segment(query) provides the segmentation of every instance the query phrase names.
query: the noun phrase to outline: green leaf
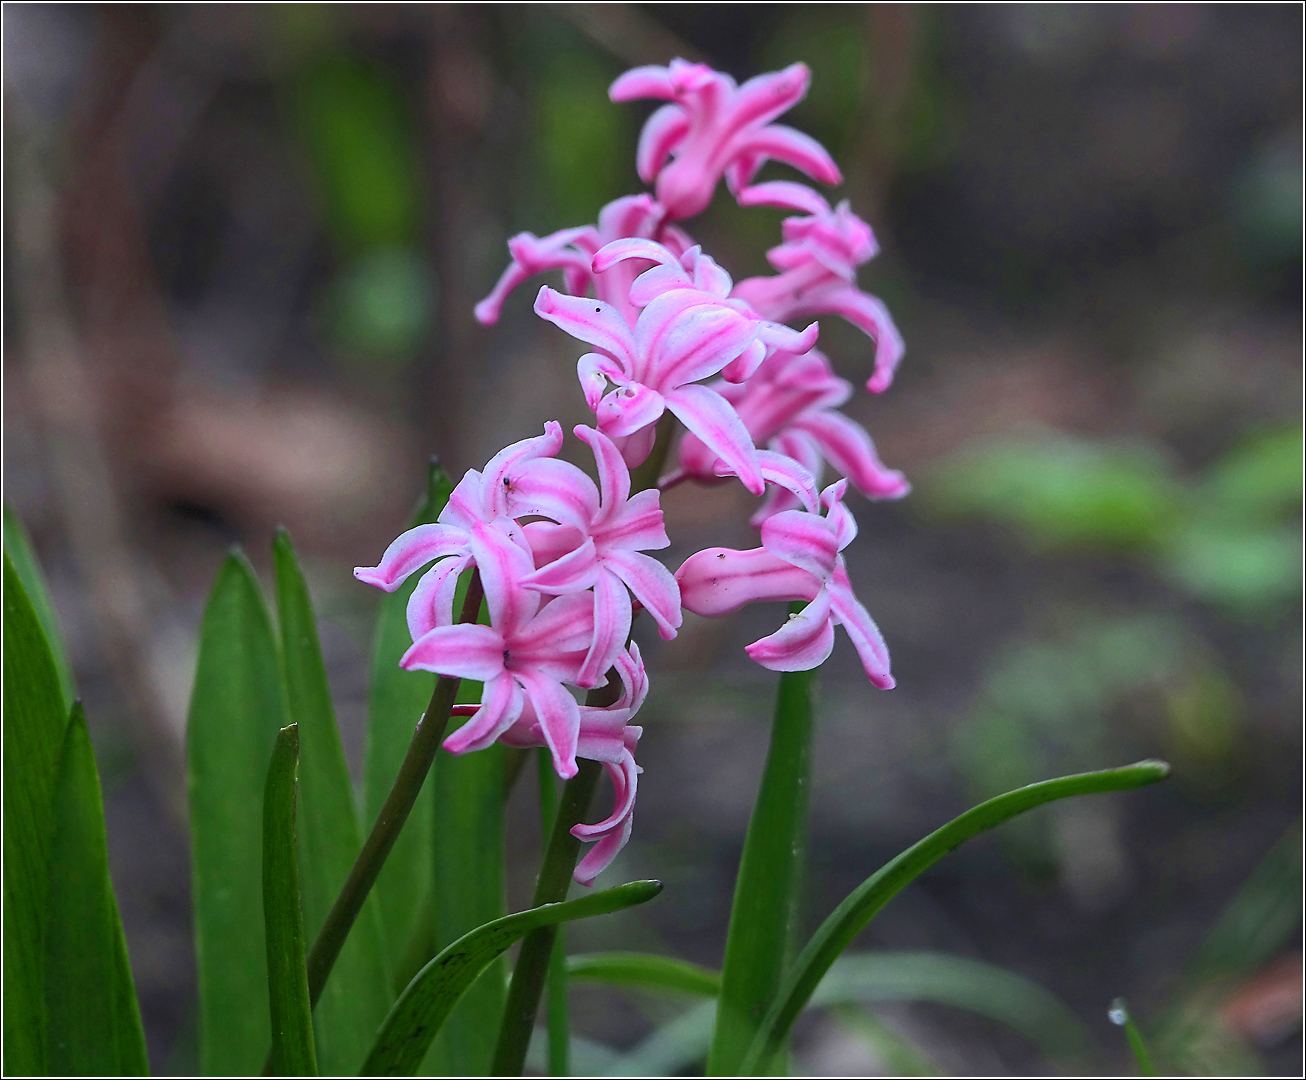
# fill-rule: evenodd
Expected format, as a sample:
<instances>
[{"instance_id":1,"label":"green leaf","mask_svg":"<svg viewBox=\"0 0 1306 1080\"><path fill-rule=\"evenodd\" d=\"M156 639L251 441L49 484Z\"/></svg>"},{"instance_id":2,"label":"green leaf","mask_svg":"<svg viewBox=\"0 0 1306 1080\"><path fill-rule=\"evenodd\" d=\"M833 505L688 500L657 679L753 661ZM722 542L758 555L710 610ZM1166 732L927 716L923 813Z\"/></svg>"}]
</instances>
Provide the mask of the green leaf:
<instances>
[{"instance_id":1,"label":"green leaf","mask_svg":"<svg viewBox=\"0 0 1306 1080\"><path fill-rule=\"evenodd\" d=\"M51 834L48 917L45 951L48 1071L54 1075L149 1075L145 1041L125 941L109 873L101 790L84 714L78 702L67 727L55 786Z\"/></svg>"},{"instance_id":2,"label":"green leaf","mask_svg":"<svg viewBox=\"0 0 1306 1080\"><path fill-rule=\"evenodd\" d=\"M899 855L855 889L820 926L789 971L744 1060L741 1075L755 1075L778 1050L825 973L877 913L909 883L961 843L1031 808L1066 797L1128 789L1157 782L1169 775L1169 766L1162 762L1146 761L1119 768L1069 776L1029 785L987 801L956 818Z\"/></svg>"},{"instance_id":3,"label":"green leaf","mask_svg":"<svg viewBox=\"0 0 1306 1080\"><path fill-rule=\"evenodd\" d=\"M1108 1016L1112 1023L1124 1028L1127 1041L1141 1076L1149 1077L1158 1075L1151 1054L1145 1041L1130 1013L1126 1001L1122 998L1115 998L1108 1011Z\"/></svg>"},{"instance_id":4,"label":"green leaf","mask_svg":"<svg viewBox=\"0 0 1306 1080\"><path fill-rule=\"evenodd\" d=\"M873 1013L851 1006L834 1007L832 1012L847 1030L869 1046L882 1066L885 1074L899 1077L912 1076L938 1076L942 1073L913 1043L892 1029Z\"/></svg>"},{"instance_id":5,"label":"green leaf","mask_svg":"<svg viewBox=\"0 0 1306 1080\"><path fill-rule=\"evenodd\" d=\"M379 604L368 697L368 721L363 782L364 823L369 827L374 823L395 780L418 723L430 699L437 678L430 672L402 670L398 662L411 643L406 618L406 604L421 575L415 573L394 593L383 595ZM423 917L423 900L431 888L434 821L433 785L428 779L373 888L381 911L392 971L401 968L404 951ZM427 490L408 527L435 522L453 487L443 468L434 462L428 470Z\"/></svg>"},{"instance_id":6,"label":"green leaf","mask_svg":"<svg viewBox=\"0 0 1306 1080\"><path fill-rule=\"evenodd\" d=\"M413 1075L429 1046L460 997L487 966L524 935L540 927L612 912L650 901L663 890L660 882L650 880L633 882L571 901L539 906L495 920L463 936L440 953L411 982L387 1016L363 1068L363 1075Z\"/></svg>"},{"instance_id":7,"label":"green leaf","mask_svg":"<svg viewBox=\"0 0 1306 1080\"><path fill-rule=\"evenodd\" d=\"M1245 439L1218 460L1207 473L1200 499L1213 512L1243 521L1276 522L1301 505L1303 477L1303 430L1300 421L1283 427L1258 432Z\"/></svg>"},{"instance_id":8,"label":"green leaf","mask_svg":"<svg viewBox=\"0 0 1306 1080\"><path fill-rule=\"evenodd\" d=\"M296 794L295 790L298 759L298 732L293 723L280 731L268 770L263 803L263 892L272 1047L271 1059L274 1075L290 1076L317 1075L311 1004L309 995L295 838Z\"/></svg>"},{"instance_id":9,"label":"green leaf","mask_svg":"<svg viewBox=\"0 0 1306 1080\"><path fill-rule=\"evenodd\" d=\"M639 990L663 991L713 997L719 992L721 980L719 973L697 964L676 958L633 952L610 952L576 955L568 958L567 969L571 979L598 981Z\"/></svg>"},{"instance_id":10,"label":"green leaf","mask_svg":"<svg viewBox=\"0 0 1306 1080\"><path fill-rule=\"evenodd\" d=\"M566 936L563 928L559 926L550 955L546 983L546 1023L548 1046L548 1076L570 1076L570 1033L568 991L568 973L566 961ZM552 831L558 803L557 782L548 748L540 747L535 753L538 769L542 842L546 844Z\"/></svg>"},{"instance_id":11,"label":"green leaf","mask_svg":"<svg viewBox=\"0 0 1306 1080\"><path fill-rule=\"evenodd\" d=\"M205 1075L254 1075L260 1071L270 1038L268 994L262 900L262 804L267 765L280 728L286 723L283 684L276 636L254 572L241 552L235 551L222 563L203 617L187 733L193 876L192 892L199 988L200 1070Z\"/></svg>"},{"instance_id":12,"label":"green leaf","mask_svg":"<svg viewBox=\"0 0 1306 1080\"><path fill-rule=\"evenodd\" d=\"M24 587L45 635L59 679L65 712L70 709L76 696L75 684L57 618L50 600L44 576L32 549L29 536L20 519L9 503L5 502L3 508L3 549L7 552Z\"/></svg>"},{"instance_id":13,"label":"green leaf","mask_svg":"<svg viewBox=\"0 0 1306 1080\"><path fill-rule=\"evenodd\" d=\"M304 926L308 940L316 938L363 844L353 791L332 704L310 599L287 532L280 530L273 545L278 609L290 719L298 725L300 754L299 791L302 825L297 831ZM393 996L376 898L369 896L348 936L319 999L315 1013L319 1066L325 1075L355 1074Z\"/></svg>"},{"instance_id":14,"label":"green leaf","mask_svg":"<svg viewBox=\"0 0 1306 1080\"><path fill-rule=\"evenodd\" d=\"M706 1075L735 1075L778 986L791 945L805 848L813 698L816 670L783 673L780 678L772 733L765 769L745 841L729 924L716 1027Z\"/></svg>"},{"instance_id":15,"label":"green leaf","mask_svg":"<svg viewBox=\"0 0 1306 1080\"><path fill-rule=\"evenodd\" d=\"M3 1071L10 1075L43 1074L47 1071L44 968L52 800L67 718L55 663L36 613L6 549L4 556L3 588Z\"/></svg>"},{"instance_id":16,"label":"green leaf","mask_svg":"<svg viewBox=\"0 0 1306 1080\"><path fill-rule=\"evenodd\" d=\"M999 1021L1033 1040L1050 1059L1082 1062L1092 1054L1086 1028L1057 997L1039 985L1003 968L974 959L931 952L877 952L843 957L836 961L809 999L812 1007L828 1007L856 1002L863 1004L893 1001L911 1001L947 1005Z\"/></svg>"}]
</instances>

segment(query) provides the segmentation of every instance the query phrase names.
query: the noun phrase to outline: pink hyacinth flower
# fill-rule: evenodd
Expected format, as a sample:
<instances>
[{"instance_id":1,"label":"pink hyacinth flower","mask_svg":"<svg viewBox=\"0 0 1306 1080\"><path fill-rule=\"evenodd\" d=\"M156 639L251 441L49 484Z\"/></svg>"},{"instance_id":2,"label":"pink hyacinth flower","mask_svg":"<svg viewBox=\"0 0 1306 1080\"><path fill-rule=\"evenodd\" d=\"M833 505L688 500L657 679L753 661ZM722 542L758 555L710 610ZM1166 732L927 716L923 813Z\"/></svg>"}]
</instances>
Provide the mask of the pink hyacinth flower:
<instances>
[{"instance_id":1,"label":"pink hyacinth flower","mask_svg":"<svg viewBox=\"0 0 1306 1080\"><path fill-rule=\"evenodd\" d=\"M613 83L608 94L615 103L651 97L671 102L655 111L643 127L637 153L637 170L645 183L655 183L657 197L672 219L684 219L702 212L709 204L718 181L724 176L733 192L745 189L766 160L773 158L793 166L822 183L834 185L842 182L840 171L826 150L814 139L789 127L770 122L804 98L810 81L810 71L802 62L749 80L739 87L731 77L703 65L675 59L667 67L645 66L626 72Z\"/></svg>"},{"instance_id":2,"label":"pink hyacinth flower","mask_svg":"<svg viewBox=\"0 0 1306 1080\"><path fill-rule=\"evenodd\" d=\"M563 778L575 775L580 722L579 705L563 684L575 684L593 634L593 604L582 593L558 597L541 606L541 595L521 584L535 569L530 555L498 529L477 522L471 529L470 552L480 572L490 616L490 626L470 623L436 626L417 639L400 660L406 670L419 669L483 682L481 707L467 724L447 738L443 746L454 754L486 748L517 721L529 701L557 771Z\"/></svg>"},{"instance_id":3,"label":"pink hyacinth flower","mask_svg":"<svg viewBox=\"0 0 1306 1080\"><path fill-rule=\"evenodd\" d=\"M756 338L743 353L724 367L721 374L729 382L737 383L748 379L768 355L779 350L802 352L811 348L819 333L819 324L812 323L802 332L763 318L744 301L730 297L733 283L728 273L696 245L678 254L655 242L637 238L628 238L609 243L594 256L593 265L596 271L611 272L610 268L633 261L656 263L632 281L629 288L629 302L640 309L667 293L675 292L684 304L696 299L707 303L724 302L756 323Z\"/></svg>"},{"instance_id":4,"label":"pink hyacinth flower","mask_svg":"<svg viewBox=\"0 0 1306 1080\"><path fill-rule=\"evenodd\" d=\"M540 461L519 484L519 494L540 514L558 523L532 522L523 527L540 567L521 582L525 587L556 596L592 591L594 636L577 678L581 685L595 685L620 654L631 631L632 607L627 588L654 618L664 639L674 638L682 620L678 587L672 574L659 561L640 552L669 547L657 490L646 490L630 496L630 473L614 443L600 432L582 425L573 430L593 451L599 475L599 487L578 467L559 460Z\"/></svg>"},{"instance_id":5,"label":"pink hyacinth flower","mask_svg":"<svg viewBox=\"0 0 1306 1080\"><path fill-rule=\"evenodd\" d=\"M758 321L729 302L695 289L677 289L663 293L643 308L632 328L616 308L599 300L565 296L544 285L538 294L534 311L564 331L600 350L582 355L576 368L588 404L596 413L599 429L619 444L626 462L633 467L647 458L653 444L654 425L667 409L734 469L748 489L760 495L765 487L756 465L756 449L733 408L717 393L697 383L716 374L751 347L759 336Z\"/></svg>"},{"instance_id":6,"label":"pink hyacinth flower","mask_svg":"<svg viewBox=\"0 0 1306 1080\"><path fill-rule=\"evenodd\" d=\"M576 756L602 762L614 785L614 808L607 818L595 824L578 824L571 829L572 834L584 842L596 842L574 871L574 880L587 887L609 865L630 839L637 789L637 778L641 770L632 756L643 728L629 724L647 697L648 681L637 644L631 643L629 650L620 653L614 662L623 687L619 700L607 707L579 706L580 724ZM527 703L520 718L499 738L505 745L525 748L545 745L545 735L532 706Z\"/></svg>"},{"instance_id":7,"label":"pink hyacinth flower","mask_svg":"<svg viewBox=\"0 0 1306 1080\"><path fill-rule=\"evenodd\" d=\"M498 320L508 295L529 278L549 270L562 270L565 292L578 296L590 293L621 310L633 325L637 312L628 302L629 286L640 268L626 267L596 272L591 267L593 255L610 241L630 237L655 238L675 252L682 252L693 244L682 231L666 222L665 210L648 194L622 197L606 205L600 212L597 225L565 229L541 238L526 231L507 241L512 260L489 295L475 306L475 316L483 325L494 325Z\"/></svg>"},{"instance_id":8,"label":"pink hyacinth flower","mask_svg":"<svg viewBox=\"0 0 1306 1080\"><path fill-rule=\"evenodd\" d=\"M911 489L901 472L884 466L869 435L859 424L835 410L852 396L852 385L835 375L826 356L814 349L802 354L779 352L768 358L745 385L713 384L712 388L730 401L756 444L797 460L819 480L825 461L849 479L856 489L871 499L894 499L904 497ZM662 481L664 487L688 478L708 483L721 475L723 462L690 432L678 444L678 468ZM755 526L772 514L800 505L797 499L784 487L775 487L752 520Z\"/></svg>"},{"instance_id":9,"label":"pink hyacinth flower","mask_svg":"<svg viewBox=\"0 0 1306 1080\"><path fill-rule=\"evenodd\" d=\"M392 593L413 573L435 560L435 564L420 580L406 607L409 630L415 640L437 625L453 623L452 607L459 575L475 562L470 545L472 530L478 524L494 526L529 553L527 541L515 517L537 511L517 493L517 486L538 461L552 459L562 445L563 433L557 421L549 421L543 435L513 443L491 458L483 471L469 470L458 483L435 523L417 526L400 535L386 550L377 566L354 568L356 579Z\"/></svg>"},{"instance_id":10,"label":"pink hyacinth flower","mask_svg":"<svg viewBox=\"0 0 1306 1080\"><path fill-rule=\"evenodd\" d=\"M768 518L761 527L762 547L746 551L721 548L708 548L689 557L676 573L684 608L704 616L724 615L752 602L767 600L807 600L806 607L774 633L747 646L749 657L768 669L781 671L808 670L823 663L833 647L834 625L842 625L852 641L871 683L886 690L894 686L887 647L873 620L852 592L841 552L856 535L856 523L841 502L847 481L839 481L820 493L826 516L802 510L789 510Z\"/></svg>"},{"instance_id":11,"label":"pink hyacinth flower","mask_svg":"<svg viewBox=\"0 0 1306 1080\"><path fill-rule=\"evenodd\" d=\"M739 283L732 294L751 304L763 317L779 322L834 313L850 321L870 337L875 345L874 371L866 386L872 393L887 390L904 352L903 341L884 303L856 286L856 268L878 253L878 245L869 226L850 210L846 200L832 210L825 199L805 185L780 181L756 185L739 192L739 203L745 206L767 205L802 211L809 216L788 218L782 225L785 242L768 252L768 260L780 273L773 276L749 278Z\"/></svg>"}]
</instances>

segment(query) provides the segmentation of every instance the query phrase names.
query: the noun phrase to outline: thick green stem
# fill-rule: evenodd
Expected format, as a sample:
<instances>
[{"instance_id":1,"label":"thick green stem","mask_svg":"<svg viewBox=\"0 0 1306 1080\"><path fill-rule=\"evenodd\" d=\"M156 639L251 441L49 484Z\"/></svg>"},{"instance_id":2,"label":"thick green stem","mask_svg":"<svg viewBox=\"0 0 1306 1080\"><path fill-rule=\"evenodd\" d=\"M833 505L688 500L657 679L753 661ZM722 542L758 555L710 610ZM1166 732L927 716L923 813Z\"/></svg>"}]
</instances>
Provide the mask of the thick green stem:
<instances>
[{"instance_id":1,"label":"thick green stem","mask_svg":"<svg viewBox=\"0 0 1306 1080\"><path fill-rule=\"evenodd\" d=\"M553 1076L569 1076L569 1018L568 1013L565 927L559 925L549 960L545 990L548 1044L548 1075ZM558 804L557 784L548 748L541 748L536 752L539 769L539 787L542 829L545 841L549 840Z\"/></svg>"},{"instance_id":2,"label":"thick green stem","mask_svg":"<svg viewBox=\"0 0 1306 1080\"><path fill-rule=\"evenodd\" d=\"M716 1025L707 1070L709 1076L735 1075L781 980L792 942L805 853L808 809L813 692L818 671L785 672L780 679L768 757L745 840L729 923Z\"/></svg>"},{"instance_id":3,"label":"thick green stem","mask_svg":"<svg viewBox=\"0 0 1306 1080\"><path fill-rule=\"evenodd\" d=\"M427 709L419 723L394 783L352 868L308 955L307 964L310 998L315 1006L342 947L416 800L442 742L460 682L456 677L441 676L437 682ZM483 595L479 573L472 572L459 622L477 622Z\"/></svg>"},{"instance_id":4,"label":"thick green stem","mask_svg":"<svg viewBox=\"0 0 1306 1080\"><path fill-rule=\"evenodd\" d=\"M492 1067L492 1076L521 1076L556 937L556 926L551 925L532 932L524 939L513 974ZM578 772L564 786L535 891L532 907L565 901L579 853L580 841L569 830L580 822L588 809L602 771L599 762L578 760Z\"/></svg>"}]
</instances>

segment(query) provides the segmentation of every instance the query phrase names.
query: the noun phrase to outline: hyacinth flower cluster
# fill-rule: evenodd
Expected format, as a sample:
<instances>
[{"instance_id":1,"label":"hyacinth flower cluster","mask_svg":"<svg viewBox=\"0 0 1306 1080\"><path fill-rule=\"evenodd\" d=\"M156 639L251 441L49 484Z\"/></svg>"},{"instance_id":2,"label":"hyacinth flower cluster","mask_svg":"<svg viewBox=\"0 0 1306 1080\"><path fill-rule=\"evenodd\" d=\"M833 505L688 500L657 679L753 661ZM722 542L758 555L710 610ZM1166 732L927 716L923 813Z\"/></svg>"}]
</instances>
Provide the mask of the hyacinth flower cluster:
<instances>
[{"instance_id":1,"label":"hyacinth flower cluster","mask_svg":"<svg viewBox=\"0 0 1306 1080\"><path fill-rule=\"evenodd\" d=\"M632 724L649 690L639 647L629 641L634 614L646 610L665 640L676 636L684 611L715 617L759 601L803 601L803 609L746 650L755 663L775 671L811 670L830 656L836 625L844 627L873 686L894 686L883 636L852 588L842 554L858 530L844 499L849 486L871 499L898 499L910 490L902 474L883 465L866 430L838 410L855 392L816 348L819 315L840 315L867 334L874 348L868 390L887 390L904 347L883 303L857 288L856 271L879 251L871 228L843 202L834 207L813 188L792 181L753 182L762 165L773 158L828 186L842 181L836 164L816 140L773 121L805 96L811 74L802 63L738 84L707 66L674 59L667 67L639 67L616 79L609 92L614 103L649 98L666 102L649 117L639 140L636 171L655 190L618 199L601 209L597 222L540 237L525 232L508 241L511 263L474 314L486 326L496 322L514 290L538 274L560 270L561 288L541 285L533 310L586 347L576 366L580 388L596 422L574 428L593 456L599 483L560 457L563 429L551 420L542 435L513 444L462 478L435 524L418 526L396 539L376 566L355 570L358 579L390 592L422 570L406 611L413 641L401 665L482 683L481 704L456 709L467 721L444 741L451 753L475 752L492 744L547 748L559 777L575 776L578 757L603 763L616 789L614 810L604 822L576 825L572 835L596 844L575 870L575 879L587 885L610 863L631 835L638 769L633 756L642 729ZM716 484L737 481L762 500L754 517L761 545L751 550L709 548L689 556L674 574L648 552L669 547L658 490L687 481ZM722 178L740 206L793 210L768 258L777 273L736 282L679 224L707 209ZM490 624L458 624L452 611L458 577L473 569L480 575ZM632 491L631 469L671 462L655 485ZM682 427L675 450L657 444L668 412ZM574 692L609 686L608 703L579 702ZM818 490L827 464L845 478Z\"/></svg>"}]
</instances>

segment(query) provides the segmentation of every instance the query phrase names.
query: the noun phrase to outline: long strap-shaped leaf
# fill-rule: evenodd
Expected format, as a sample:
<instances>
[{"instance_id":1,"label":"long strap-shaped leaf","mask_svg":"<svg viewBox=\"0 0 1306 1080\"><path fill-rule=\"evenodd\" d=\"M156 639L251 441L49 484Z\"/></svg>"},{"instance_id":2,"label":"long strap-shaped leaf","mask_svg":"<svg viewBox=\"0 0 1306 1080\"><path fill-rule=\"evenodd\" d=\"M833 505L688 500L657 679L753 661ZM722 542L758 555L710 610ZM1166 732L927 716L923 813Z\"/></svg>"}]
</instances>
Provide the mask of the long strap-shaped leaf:
<instances>
[{"instance_id":1,"label":"long strap-shaped leaf","mask_svg":"<svg viewBox=\"0 0 1306 1080\"><path fill-rule=\"evenodd\" d=\"M596 981L643 990L670 991L703 996L714 997L720 992L721 974L703 966L677 958L633 952L609 952L574 955L567 959L567 971L571 979Z\"/></svg>"},{"instance_id":2,"label":"long strap-shaped leaf","mask_svg":"<svg viewBox=\"0 0 1306 1080\"><path fill-rule=\"evenodd\" d=\"M47 1073L44 969L51 806L68 714L64 705L56 666L32 604L6 550L3 561L3 1067L5 1075L30 1075Z\"/></svg>"},{"instance_id":3,"label":"long strap-shaped leaf","mask_svg":"<svg viewBox=\"0 0 1306 1080\"><path fill-rule=\"evenodd\" d=\"M316 940L362 846L363 838L354 803L354 794L333 707L310 598L289 537L283 529L273 542L276 588L290 719L298 724L300 751L298 799L302 812L297 841L305 933ZM320 1068L327 1074L351 1074L358 1068L372 1035L394 997L375 898L368 897L350 930L314 1010ZM310 991L315 986L310 952Z\"/></svg>"},{"instance_id":4,"label":"long strap-shaped leaf","mask_svg":"<svg viewBox=\"0 0 1306 1080\"><path fill-rule=\"evenodd\" d=\"M75 686L63 639L48 592L44 575L33 551L29 537L21 520L7 501L3 507L3 545L24 588L46 638L59 680L65 712L70 709L76 696Z\"/></svg>"},{"instance_id":5,"label":"long strap-shaped leaf","mask_svg":"<svg viewBox=\"0 0 1306 1080\"><path fill-rule=\"evenodd\" d=\"M785 672L780 676L768 756L744 844L729 922L715 1030L706 1070L709 1076L734 1075L780 982L790 952L805 851L814 688L817 670Z\"/></svg>"},{"instance_id":6,"label":"long strap-shaped leaf","mask_svg":"<svg viewBox=\"0 0 1306 1080\"><path fill-rule=\"evenodd\" d=\"M295 834L295 794L298 759L298 726L291 724L279 732L267 775L263 807L263 897L272 1047L271 1064L274 1075L293 1076L317 1076L311 1002L309 998Z\"/></svg>"},{"instance_id":7,"label":"long strap-shaped leaf","mask_svg":"<svg viewBox=\"0 0 1306 1080\"><path fill-rule=\"evenodd\" d=\"M246 558L238 551L228 556L219 570L203 619L187 732L192 853L192 885L199 994L200 1070L203 1075L250 1075L258 1072L269 1042L269 1012L261 889L262 799L268 763L280 728L287 722L278 643L257 579Z\"/></svg>"},{"instance_id":8,"label":"long strap-shaped leaf","mask_svg":"<svg viewBox=\"0 0 1306 1080\"><path fill-rule=\"evenodd\" d=\"M122 928L110 879L101 793L92 746L80 703L74 705L65 737L54 793L52 817L47 935L45 948L48 1067L50 1075L148 1075L148 1064L143 1030Z\"/></svg>"},{"instance_id":9,"label":"long strap-shaped leaf","mask_svg":"<svg viewBox=\"0 0 1306 1080\"><path fill-rule=\"evenodd\" d=\"M661 892L661 882L649 880L629 883L572 901L536 907L501 918L480 927L451 944L420 971L387 1015L363 1068L363 1075L413 1075L438 1031L463 993L489 964L527 933L539 927L612 912L649 901Z\"/></svg>"},{"instance_id":10,"label":"long strap-shaped leaf","mask_svg":"<svg viewBox=\"0 0 1306 1080\"><path fill-rule=\"evenodd\" d=\"M797 1017L832 964L883 906L921 873L966 840L1036 806L1067 797L1127 789L1158 782L1169 774L1169 765L1158 761L1146 761L1115 769L1074 775L1029 785L987 801L956 818L899 855L850 894L815 933L784 980L744 1060L740 1075L757 1075L783 1043Z\"/></svg>"}]
</instances>

